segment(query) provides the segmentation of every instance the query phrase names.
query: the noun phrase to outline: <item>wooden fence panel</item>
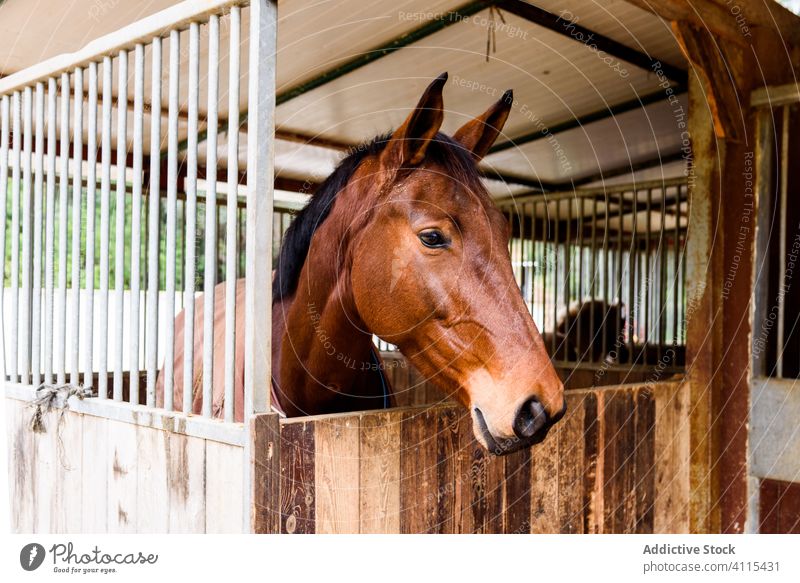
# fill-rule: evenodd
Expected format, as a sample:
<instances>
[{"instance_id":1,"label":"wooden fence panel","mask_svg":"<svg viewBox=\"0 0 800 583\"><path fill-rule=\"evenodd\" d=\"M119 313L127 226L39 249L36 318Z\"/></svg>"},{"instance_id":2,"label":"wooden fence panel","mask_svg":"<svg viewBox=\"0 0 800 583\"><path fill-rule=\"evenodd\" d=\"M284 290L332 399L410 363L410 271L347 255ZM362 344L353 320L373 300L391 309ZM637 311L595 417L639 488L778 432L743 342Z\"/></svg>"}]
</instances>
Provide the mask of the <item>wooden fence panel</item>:
<instances>
[{"instance_id":1,"label":"wooden fence panel","mask_svg":"<svg viewBox=\"0 0 800 583\"><path fill-rule=\"evenodd\" d=\"M463 408L450 404L284 420L280 421L280 503L282 532L337 532L550 533L685 532L689 443L680 433L686 433L685 387L676 381L567 392L568 412L543 443L507 456L494 456L475 441L469 414Z\"/></svg>"}]
</instances>

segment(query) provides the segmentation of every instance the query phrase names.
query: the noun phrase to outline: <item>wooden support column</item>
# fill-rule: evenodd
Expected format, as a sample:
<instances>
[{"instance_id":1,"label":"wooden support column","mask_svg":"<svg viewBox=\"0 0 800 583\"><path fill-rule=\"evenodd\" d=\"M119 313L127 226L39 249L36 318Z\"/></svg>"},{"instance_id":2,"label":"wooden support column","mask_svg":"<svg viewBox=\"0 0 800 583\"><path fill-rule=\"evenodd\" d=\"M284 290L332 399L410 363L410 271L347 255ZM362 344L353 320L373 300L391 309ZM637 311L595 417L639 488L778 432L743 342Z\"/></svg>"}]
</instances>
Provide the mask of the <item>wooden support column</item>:
<instances>
[{"instance_id":1,"label":"wooden support column","mask_svg":"<svg viewBox=\"0 0 800 583\"><path fill-rule=\"evenodd\" d=\"M690 72L689 83L689 132L693 146L688 189L690 203L686 253L687 267L687 373L690 389L690 531L694 533L719 532L719 512L714 503L719 489L718 473L713 460L717 459L718 443L714 412L714 404L719 393L719 379L716 367L721 327L717 325L721 273L718 248L719 239L722 235L719 223L720 187L717 142L714 135L711 111L705 97L705 93L698 77Z\"/></svg>"}]
</instances>

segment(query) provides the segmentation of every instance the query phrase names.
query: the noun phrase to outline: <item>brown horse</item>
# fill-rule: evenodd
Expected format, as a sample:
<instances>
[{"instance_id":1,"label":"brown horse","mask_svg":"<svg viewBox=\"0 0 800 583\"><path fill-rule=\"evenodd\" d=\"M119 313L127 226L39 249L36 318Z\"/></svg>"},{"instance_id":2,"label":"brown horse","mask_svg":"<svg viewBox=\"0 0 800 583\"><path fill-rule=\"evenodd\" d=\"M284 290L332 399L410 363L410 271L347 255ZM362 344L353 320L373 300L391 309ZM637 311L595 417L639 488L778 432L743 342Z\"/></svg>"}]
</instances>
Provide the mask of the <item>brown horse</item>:
<instances>
[{"instance_id":1,"label":"brown horse","mask_svg":"<svg viewBox=\"0 0 800 583\"><path fill-rule=\"evenodd\" d=\"M273 393L285 414L294 416L387 407L385 379L372 339L374 334L396 346L420 372L471 410L475 437L492 452L505 454L541 441L566 409L562 386L514 279L508 248L510 227L482 184L476 164L496 140L508 116L513 98L510 90L484 114L466 123L452 138L439 131L444 116L442 92L447 77L445 73L431 83L408 118L397 130L353 150L322 185L286 232L273 282ZM178 406L182 388L182 321L179 316L175 365L175 401ZM223 300L216 301L215 348L223 343ZM202 338L195 340L195 394L200 385ZM214 378L214 412L220 410L222 386ZM237 418L241 418L241 378L236 377ZM222 369L224 356L215 351L215 371ZM241 301L237 303L237 332L241 329ZM202 322L201 306L195 320ZM192 409L200 410L197 397Z\"/></svg>"}]
</instances>

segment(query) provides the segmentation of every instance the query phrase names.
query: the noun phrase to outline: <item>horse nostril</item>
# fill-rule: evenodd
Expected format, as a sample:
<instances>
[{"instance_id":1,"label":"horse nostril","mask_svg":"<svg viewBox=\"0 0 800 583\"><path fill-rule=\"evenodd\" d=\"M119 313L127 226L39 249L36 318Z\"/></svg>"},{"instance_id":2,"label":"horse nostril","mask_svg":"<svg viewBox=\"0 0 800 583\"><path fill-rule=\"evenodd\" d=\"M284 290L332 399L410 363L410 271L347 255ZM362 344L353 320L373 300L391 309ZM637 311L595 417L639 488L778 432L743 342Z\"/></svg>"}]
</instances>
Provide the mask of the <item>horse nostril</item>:
<instances>
[{"instance_id":1,"label":"horse nostril","mask_svg":"<svg viewBox=\"0 0 800 583\"><path fill-rule=\"evenodd\" d=\"M544 408L536 398L531 398L524 403L517 414L513 426L513 430L517 437L522 438L529 438L533 436L544 427L545 427L548 421L548 416Z\"/></svg>"}]
</instances>

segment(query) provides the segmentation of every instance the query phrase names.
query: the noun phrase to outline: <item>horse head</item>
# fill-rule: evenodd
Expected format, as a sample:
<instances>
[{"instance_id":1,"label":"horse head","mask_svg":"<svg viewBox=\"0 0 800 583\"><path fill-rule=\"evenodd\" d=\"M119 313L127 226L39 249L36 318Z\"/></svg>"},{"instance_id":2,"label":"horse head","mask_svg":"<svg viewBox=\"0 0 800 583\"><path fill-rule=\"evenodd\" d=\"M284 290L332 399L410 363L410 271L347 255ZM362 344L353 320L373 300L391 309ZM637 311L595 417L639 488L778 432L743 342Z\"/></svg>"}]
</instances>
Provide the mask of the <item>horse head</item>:
<instances>
[{"instance_id":1,"label":"horse head","mask_svg":"<svg viewBox=\"0 0 800 583\"><path fill-rule=\"evenodd\" d=\"M431 83L410 115L386 140L379 154L362 161L353 179L365 186L370 203L355 214L347 238L346 265L355 314L367 330L396 345L417 369L470 410L476 439L495 453L508 453L540 441L565 411L564 390L514 278L509 252L510 225L483 185L476 165L496 140L508 116L513 98L510 90L482 115L466 123L451 137L439 132L444 116L442 91L447 78L445 73Z\"/></svg>"}]
</instances>

